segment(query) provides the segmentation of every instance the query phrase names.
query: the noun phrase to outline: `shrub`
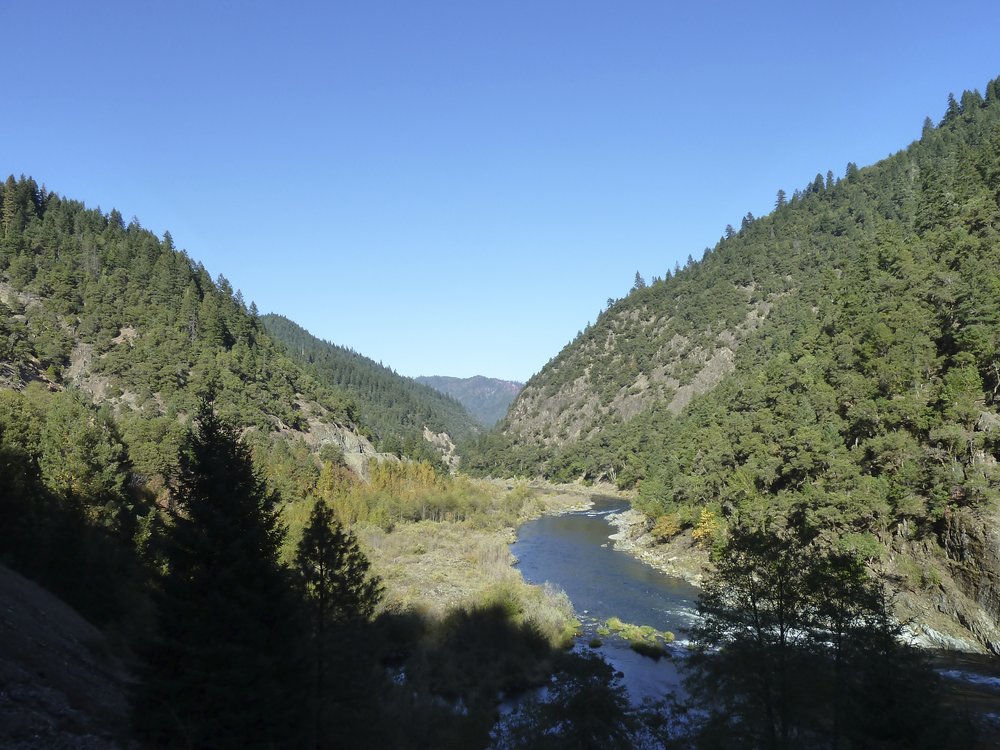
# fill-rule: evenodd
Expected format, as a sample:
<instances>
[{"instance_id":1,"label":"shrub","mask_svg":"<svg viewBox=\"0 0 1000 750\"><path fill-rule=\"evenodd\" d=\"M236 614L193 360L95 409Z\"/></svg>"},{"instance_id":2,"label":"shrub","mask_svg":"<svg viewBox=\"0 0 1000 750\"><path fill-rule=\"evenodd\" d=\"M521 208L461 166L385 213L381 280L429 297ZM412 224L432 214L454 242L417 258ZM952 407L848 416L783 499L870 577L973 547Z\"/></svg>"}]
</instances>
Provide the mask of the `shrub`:
<instances>
[{"instance_id":1,"label":"shrub","mask_svg":"<svg viewBox=\"0 0 1000 750\"><path fill-rule=\"evenodd\" d=\"M692 533L692 537L697 544L702 547L711 547L717 539L722 530L722 523L714 512L704 507L701 512L697 523Z\"/></svg>"},{"instance_id":2,"label":"shrub","mask_svg":"<svg viewBox=\"0 0 1000 750\"><path fill-rule=\"evenodd\" d=\"M669 513L659 517L656 522L651 532L655 539L660 542L666 542L680 534L682 528L678 514L674 513Z\"/></svg>"}]
</instances>

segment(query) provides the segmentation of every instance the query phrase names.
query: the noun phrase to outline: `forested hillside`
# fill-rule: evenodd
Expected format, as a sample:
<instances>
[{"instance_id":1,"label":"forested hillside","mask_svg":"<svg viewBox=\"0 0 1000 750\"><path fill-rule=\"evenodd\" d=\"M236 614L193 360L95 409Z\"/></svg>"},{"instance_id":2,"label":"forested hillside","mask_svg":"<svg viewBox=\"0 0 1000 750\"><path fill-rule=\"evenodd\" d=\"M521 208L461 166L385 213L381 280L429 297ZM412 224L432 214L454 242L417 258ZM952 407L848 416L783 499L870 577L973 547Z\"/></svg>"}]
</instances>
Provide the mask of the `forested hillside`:
<instances>
[{"instance_id":1,"label":"forested hillside","mask_svg":"<svg viewBox=\"0 0 1000 750\"><path fill-rule=\"evenodd\" d=\"M806 514L822 532L873 559L885 555L890 538L927 539L943 550L957 524L977 525L962 514L997 510L1000 447L1000 79L985 88L951 98L939 124L927 119L919 142L864 170L850 163L842 177L821 174L790 196L779 190L773 213L759 219L749 215L702 257L647 285L638 276L633 292L613 304L529 382L498 431L482 440L469 465L485 473L541 474L559 480L608 478L639 491L639 507L656 520L663 539L693 527L716 539L730 518L749 513L777 515ZM930 587L948 565L943 555L914 576ZM989 607L1000 613L1000 603L989 596Z\"/></svg>"},{"instance_id":2,"label":"forested hillside","mask_svg":"<svg viewBox=\"0 0 1000 750\"><path fill-rule=\"evenodd\" d=\"M289 356L308 370L322 384L342 390L350 395L363 422L374 430L382 451L401 453L417 458L430 449L423 436L424 427L435 433L446 433L454 440L465 440L478 432L478 427L462 405L454 399L351 350L314 337L307 331L283 316L271 314L260 318L270 334L284 346Z\"/></svg>"},{"instance_id":3,"label":"forested hillside","mask_svg":"<svg viewBox=\"0 0 1000 750\"><path fill-rule=\"evenodd\" d=\"M1 193L3 235L0 250L0 377L8 388L36 380L51 390L71 385L118 414L126 443L141 445L132 458L142 474L161 473L174 452L181 427L177 417L190 414L204 396L211 394L222 417L262 433L287 431L303 433L320 424L350 428L358 422L344 393L321 385L290 360L262 329L254 304L249 306L221 274L214 281L204 267L176 249L168 232L161 240L133 220L127 224L116 210L106 214L42 189L31 179L9 177Z\"/></svg>"},{"instance_id":4,"label":"forested hillside","mask_svg":"<svg viewBox=\"0 0 1000 750\"><path fill-rule=\"evenodd\" d=\"M713 406L731 412L734 383L765 379L765 366L787 359L815 373L840 396L829 408L848 424L836 430L845 443L865 454L863 443L901 426L911 432L954 421L959 414L947 407L957 379L963 381L989 423L997 395L997 287L998 185L1000 164L1000 83L990 82L985 98L973 91L954 101L938 127L927 120L922 139L893 157L863 170L849 164L844 177L820 176L788 197L780 190L774 212L762 218L747 217L701 259L645 285L640 278L630 295L614 303L528 383L493 442L506 444L483 457L507 467L520 461L527 470L563 478L615 476L627 487L657 472L668 425L691 424L694 416ZM727 398L712 392L723 382ZM783 368L789 378L797 368L790 364Z\"/></svg>"},{"instance_id":5,"label":"forested hillside","mask_svg":"<svg viewBox=\"0 0 1000 750\"><path fill-rule=\"evenodd\" d=\"M445 376L419 376L416 380L458 400L481 425L491 427L503 418L512 402L523 387L523 383L479 376L461 378Z\"/></svg>"}]
</instances>

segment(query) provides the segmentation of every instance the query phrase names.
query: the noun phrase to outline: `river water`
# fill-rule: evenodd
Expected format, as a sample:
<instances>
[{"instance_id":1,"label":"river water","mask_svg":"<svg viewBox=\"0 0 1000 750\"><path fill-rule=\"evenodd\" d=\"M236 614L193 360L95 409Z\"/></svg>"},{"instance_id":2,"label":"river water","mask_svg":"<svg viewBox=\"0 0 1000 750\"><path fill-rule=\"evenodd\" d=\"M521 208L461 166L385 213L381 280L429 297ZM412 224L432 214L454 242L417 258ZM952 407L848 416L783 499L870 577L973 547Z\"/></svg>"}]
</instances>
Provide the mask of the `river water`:
<instances>
[{"instance_id":1,"label":"river water","mask_svg":"<svg viewBox=\"0 0 1000 750\"><path fill-rule=\"evenodd\" d=\"M685 631L694 621L698 589L681 579L667 576L625 552L614 549L608 537L616 531L607 520L607 514L628 509L627 502L617 498L593 497L594 505L588 510L540 518L520 526L517 542L510 546L525 580L534 584L549 582L566 591L585 630L576 647L583 648L595 636L598 625L613 616L630 623L650 626L675 633L677 640L669 649L670 657L656 661L633 652L626 641L614 635L601 637L603 644L598 650L606 660L624 675L623 680L632 701L638 704L645 699L660 699L681 688L677 664L684 654Z\"/></svg>"},{"instance_id":2,"label":"river water","mask_svg":"<svg viewBox=\"0 0 1000 750\"><path fill-rule=\"evenodd\" d=\"M600 624L612 616L636 625L648 625L675 633L677 640L669 649L670 657L656 661L633 652L626 641L615 636L602 637L601 655L621 673L632 703L665 698L672 693L682 696L679 662L683 660L686 648L685 630L696 620L695 604L699 589L681 579L665 575L627 553L614 549L609 536L617 530L607 521L608 514L629 508L622 499L594 496L592 508L556 516L547 516L525 523L518 531L518 540L510 546L524 579L533 584L551 583L567 593L584 628L575 648L584 650ZM997 735L997 743L983 746L1000 748L1000 659L992 656L946 652L934 655L935 668L945 677L949 701L980 715Z\"/></svg>"}]
</instances>

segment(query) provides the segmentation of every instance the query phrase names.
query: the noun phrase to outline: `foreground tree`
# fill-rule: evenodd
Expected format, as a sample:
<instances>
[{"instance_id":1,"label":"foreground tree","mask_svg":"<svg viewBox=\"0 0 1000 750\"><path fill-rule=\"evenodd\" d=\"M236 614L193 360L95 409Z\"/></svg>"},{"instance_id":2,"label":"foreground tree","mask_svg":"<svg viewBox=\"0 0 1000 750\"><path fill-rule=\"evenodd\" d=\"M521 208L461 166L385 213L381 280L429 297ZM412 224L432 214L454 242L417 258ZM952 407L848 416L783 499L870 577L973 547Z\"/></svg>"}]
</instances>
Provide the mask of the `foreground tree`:
<instances>
[{"instance_id":1,"label":"foreground tree","mask_svg":"<svg viewBox=\"0 0 1000 750\"><path fill-rule=\"evenodd\" d=\"M208 405L203 405L186 451L182 454L173 496L176 508L165 544L166 571L159 582L157 594L159 634L147 651L147 665L133 705L136 727L156 747L264 748L301 746L304 726L299 644L303 642L301 619L287 570L279 563L279 548L284 535L273 497L253 468L248 448L239 440L235 429L221 422Z\"/></svg>"},{"instance_id":2,"label":"foreground tree","mask_svg":"<svg viewBox=\"0 0 1000 750\"><path fill-rule=\"evenodd\" d=\"M328 674L332 661L344 667L344 645L359 639L363 625L369 621L382 594L381 579L369 574L370 565L352 533L345 531L326 502L317 498L297 549L295 568L302 582L312 630L315 710L315 728L318 746L325 746L328 736L327 722L328 704L335 696L331 695L331 686L342 680L330 681Z\"/></svg>"},{"instance_id":3,"label":"foreground tree","mask_svg":"<svg viewBox=\"0 0 1000 750\"><path fill-rule=\"evenodd\" d=\"M965 747L969 741L941 706L937 678L918 654L900 641L901 627L893 620L884 587L870 577L855 556L822 548L808 533L736 526L717 558L715 569L698 603L703 622L692 631L699 646L685 665L689 672L684 685L702 716L695 740L698 747L753 748L924 748Z\"/></svg>"}]
</instances>

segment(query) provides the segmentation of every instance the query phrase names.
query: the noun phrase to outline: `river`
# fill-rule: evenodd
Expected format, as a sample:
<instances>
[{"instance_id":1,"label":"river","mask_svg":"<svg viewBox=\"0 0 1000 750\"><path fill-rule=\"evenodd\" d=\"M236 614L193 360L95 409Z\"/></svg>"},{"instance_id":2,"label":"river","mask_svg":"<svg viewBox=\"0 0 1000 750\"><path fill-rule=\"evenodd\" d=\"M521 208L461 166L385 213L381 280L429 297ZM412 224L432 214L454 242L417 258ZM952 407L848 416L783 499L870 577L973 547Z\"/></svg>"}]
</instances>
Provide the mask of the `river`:
<instances>
[{"instance_id":1,"label":"river","mask_svg":"<svg viewBox=\"0 0 1000 750\"><path fill-rule=\"evenodd\" d=\"M601 637L603 644L597 649L608 662L621 672L631 700L638 704L647 698L660 699L680 689L680 677L676 662L684 656L685 629L693 623L698 589L681 579L667 576L625 552L614 549L609 537L615 530L607 520L606 515L629 508L625 500L596 496L592 508L560 515L541 517L520 527L517 540L511 547L524 580L534 584L552 583L567 593L583 625L584 632L576 648L585 648L601 623L613 616L627 622L673 632L678 640L669 647L670 657L656 661L633 652L626 641L614 635Z\"/></svg>"},{"instance_id":2,"label":"river","mask_svg":"<svg viewBox=\"0 0 1000 750\"><path fill-rule=\"evenodd\" d=\"M634 624L648 625L675 633L678 640L669 648L670 658L654 661L631 650L627 641L613 635L601 638L600 654L621 673L632 703L639 704L646 699L661 699L672 693L683 696L678 665L686 651L685 631L696 619L695 604L700 589L681 579L664 574L627 553L614 548L609 536L617 530L607 521L608 514L628 509L627 501L595 495L591 509L538 518L521 526L512 550L524 580L534 584L549 582L567 593L583 626L583 634L577 641L576 649L585 649L601 623L613 616ZM993 656L939 651L932 655L934 665L945 681L948 702L979 715L991 731L1000 726L1000 660ZM984 743L982 747L1000 747L999 740Z\"/></svg>"}]
</instances>

